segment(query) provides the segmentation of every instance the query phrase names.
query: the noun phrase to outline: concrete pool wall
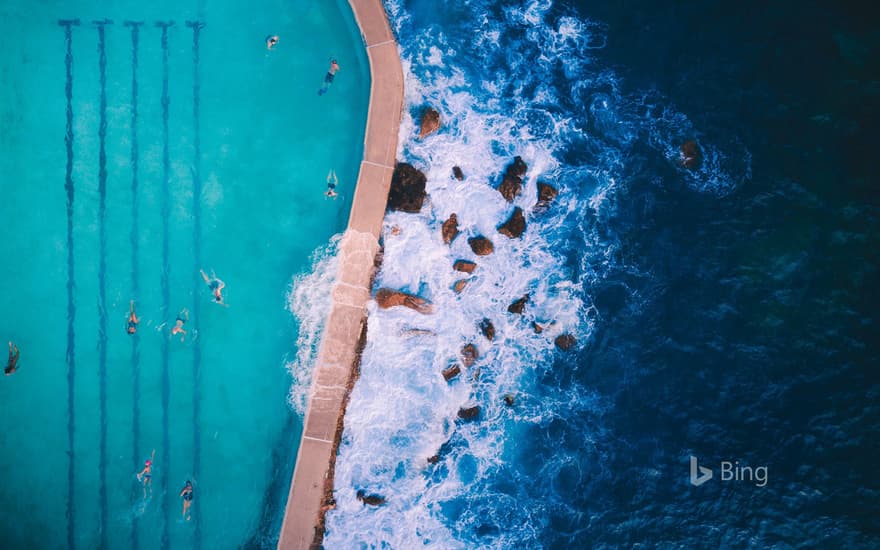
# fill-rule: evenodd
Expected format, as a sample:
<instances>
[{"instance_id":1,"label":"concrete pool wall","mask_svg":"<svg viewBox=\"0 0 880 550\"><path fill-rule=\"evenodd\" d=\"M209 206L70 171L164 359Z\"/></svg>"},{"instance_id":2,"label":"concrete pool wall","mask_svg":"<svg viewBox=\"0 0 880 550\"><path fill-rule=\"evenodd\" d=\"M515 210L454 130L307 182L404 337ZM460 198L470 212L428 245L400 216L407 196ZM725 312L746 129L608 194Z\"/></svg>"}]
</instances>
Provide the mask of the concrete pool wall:
<instances>
[{"instance_id":1,"label":"concrete pool wall","mask_svg":"<svg viewBox=\"0 0 880 550\"><path fill-rule=\"evenodd\" d=\"M332 474L348 394L356 371L360 344L366 321L366 304L370 298L370 288L397 150L398 134L404 99L403 74L397 47L381 0L349 0L362 34L369 59L371 74L371 90L364 144L364 156L361 163L348 225L339 247L340 267L332 292L332 304L322 339L313 376L313 384L278 545L279 549L303 549L320 546L321 530L316 529L323 521L325 492L332 489Z\"/></svg>"}]
</instances>

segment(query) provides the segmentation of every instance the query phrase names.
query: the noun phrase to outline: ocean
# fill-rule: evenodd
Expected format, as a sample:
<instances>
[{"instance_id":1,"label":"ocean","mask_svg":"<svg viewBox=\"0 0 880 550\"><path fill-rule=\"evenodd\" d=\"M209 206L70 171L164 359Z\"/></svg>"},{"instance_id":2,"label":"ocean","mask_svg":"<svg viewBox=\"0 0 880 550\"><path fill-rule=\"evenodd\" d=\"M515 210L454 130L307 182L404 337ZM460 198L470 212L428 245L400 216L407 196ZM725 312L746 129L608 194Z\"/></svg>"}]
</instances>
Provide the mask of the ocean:
<instances>
[{"instance_id":1,"label":"ocean","mask_svg":"<svg viewBox=\"0 0 880 550\"><path fill-rule=\"evenodd\" d=\"M704 3L495 1L386 0L404 66L406 103L398 157L426 174L428 198L420 213L388 212L383 233L384 258L374 287L407 291L433 302L433 315L369 304L369 328L360 374L349 403L335 477L336 508L327 513L326 548L467 548L766 547L875 548L880 546L880 484L874 470L880 451L880 397L877 318L878 220L878 35L876 13L857 3ZM527 164L522 191L510 204L496 189L516 155ZM293 293L316 295L333 269L333 245ZM439 132L419 139L418 120L427 106L440 112ZM518 239L497 232L518 206L528 227ZM461 233L448 245L441 238L441 225L455 212ZM494 253L476 257L467 240L482 235L494 242ZM683 166L681 146L694 139L700 154L692 167ZM560 191L546 208L537 204L539 181ZM458 258L478 263L471 275L451 269ZM469 367L460 355L472 343L478 357ZM566 352L553 343L564 334L576 343ZM461 374L447 382L441 372L457 363ZM507 308L525 295L529 298L520 314ZM484 337L483 318L494 326L494 339ZM378 497L379 506L363 503L357 493ZM302 404L302 384L291 391Z\"/></svg>"}]
</instances>

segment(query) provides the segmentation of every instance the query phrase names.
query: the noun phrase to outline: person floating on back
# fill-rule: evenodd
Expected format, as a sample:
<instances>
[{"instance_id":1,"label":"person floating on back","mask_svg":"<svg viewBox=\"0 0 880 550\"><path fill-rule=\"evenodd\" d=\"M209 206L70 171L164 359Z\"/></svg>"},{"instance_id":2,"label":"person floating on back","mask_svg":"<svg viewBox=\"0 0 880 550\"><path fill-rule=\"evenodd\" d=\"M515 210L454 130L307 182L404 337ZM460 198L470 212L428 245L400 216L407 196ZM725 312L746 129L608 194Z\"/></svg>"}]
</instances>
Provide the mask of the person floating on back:
<instances>
[{"instance_id":1,"label":"person floating on back","mask_svg":"<svg viewBox=\"0 0 880 550\"><path fill-rule=\"evenodd\" d=\"M190 480L187 480L185 486L181 491L179 496L183 498L183 502L182 515L188 522L191 518L190 512L190 508L193 498L193 486Z\"/></svg>"},{"instance_id":2,"label":"person floating on back","mask_svg":"<svg viewBox=\"0 0 880 550\"><path fill-rule=\"evenodd\" d=\"M185 307L178 314L176 318L175 325L171 330L171 334L174 335L181 334L181 342L183 342L187 331L183 327L185 322L188 321L188 311Z\"/></svg>"},{"instance_id":3,"label":"person floating on back","mask_svg":"<svg viewBox=\"0 0 880 550\"><path fill-rule=\"evenodd\" d=\"M5 374L8 376L16 372L17 368L17 364L19 359L20 353L18 347L10 341L8 342L9 348L8 360L7 365L5 369Z\"/></svg>"},{"instance_id":4,"label":"person floating on back","mask_svg":"<svg viewBox=\"0 0 880 550\"><path fill-rule=\"evenodd\" d=\"M153 450L150 459L146 460L143 470L137 474L137 479L143 483L144 498L147 499L147 490L149 486L150 497L152 495L152 483L151 479L152 475L152 467L155 454L155 450Z\"/></svg>"},{"instance_id":5,"label":"person floating on back","mask_svg":"<svg viewBox=\"0 0 880 550\"><path fill-rule=\"evenodd\" d=\"M321 88L318 92L318 95L322 95L326 93L333 82L336 73L340 68L336 60L332 58L327 74L325 75L324 82Z\"/></svg>"},{"instance_id":6,"label":"person floating on back","mask_svg":"<svg viewBox=\"0 0 880 550\"><path fill-rule=\"evenodd\" d=\"M324 195L330 198L336 198L338 194L335 190L338 183L338 179L337 178L334 170L332 170L328 173L327 180L327 189Z\"/></svg>"},{"instance_id":7,"label":"person floating on back","mask_svg":"<svg viewBox=\"0 0 880 550\"><path fill-rule=\"evenodd\" d=\"M136 333L139 320L134 309L133 300L130 303L130 308L128 320L127 331L128 335L132 335Z\"/></svg>"},{"instance_id":8,"label":"person floating on back","mask_svg":"<svg viewBox=\"0 0 880 550\"><path fill-rule=\"evenodd\" d=\"M225 288L225 283L221 280L212 272L211 278L206 274L204 270L199 270L206 284L208 285L212 292L215 302L221 305L225 305L223 302L222 289Z\"/></svg>"},{"instance_id":9,"label":"person floating on back","mask_svg":"<svg viewBox=\"0 0 880 550\"><path fill-rule=\"evenodd\" d=\"M265 40L266 41L267 49L272 50L279 41L279 36L275 35L268 35Z\"/></svg>"}]
</instances>

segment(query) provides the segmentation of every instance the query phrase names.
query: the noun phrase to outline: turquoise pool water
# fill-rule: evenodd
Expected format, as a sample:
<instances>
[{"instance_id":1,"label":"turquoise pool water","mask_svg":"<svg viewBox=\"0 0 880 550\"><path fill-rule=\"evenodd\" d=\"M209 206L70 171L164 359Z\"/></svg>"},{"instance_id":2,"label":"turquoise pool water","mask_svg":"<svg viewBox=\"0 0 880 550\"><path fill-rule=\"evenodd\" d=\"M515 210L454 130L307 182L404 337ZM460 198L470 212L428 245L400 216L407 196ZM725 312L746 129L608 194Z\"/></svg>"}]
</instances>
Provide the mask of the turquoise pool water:
<instances>
[{"instance_id":1,"label":"turquoise pool water","mask_svg":"<svg viewBox=\"0 0 880 550\"><path fill-rule=\"evenodd\" d=\"M0 63L0 211L4 223L0 245L0 339L15 341L22 352L17 374L0 380L0 399L5 411L0 447L1 539L7 548L184 547L224 548L271 546L286 495L301 423L287 404L289 377L283 365L295 351L297 327L285 304L292 276L309 270L309 254L345 227L360 159L369 91L368 63L347 1L151 3L46 2L38 6L18 0L0 6L0 34L5 37ZM215 305L197 270L201 267L225 280L228 308ZM155 448L153 497L145 501L135 475ZM196 485L192 521L182 521L179 492L187 478ZM185 342L170 337L169 329L182 307L190 311ZM327 94L318 95L331 56L338 58L341 69ZM136 338L125 333L128 305L133 298L141 321ZM324 198L326 174L332 169L339 175L339 199ZM281 43L268 52L263 37L278 33ZM195 47L194 30L186 21L204 22ZM57 21L77 17L80 25L67 28ZM175 21L164 32L156 21ZM68 120L73 139L67 148ZM92 21L111 19L103 28Z\"/></svg>"}]
</instances>

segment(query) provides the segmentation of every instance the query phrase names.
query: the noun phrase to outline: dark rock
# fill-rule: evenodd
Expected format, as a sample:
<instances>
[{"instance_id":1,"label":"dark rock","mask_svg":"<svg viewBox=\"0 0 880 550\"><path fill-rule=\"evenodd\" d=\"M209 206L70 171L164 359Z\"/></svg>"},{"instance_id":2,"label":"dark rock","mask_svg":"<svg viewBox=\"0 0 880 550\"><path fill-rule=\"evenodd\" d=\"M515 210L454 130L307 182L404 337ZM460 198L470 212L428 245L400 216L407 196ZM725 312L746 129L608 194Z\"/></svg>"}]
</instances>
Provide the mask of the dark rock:
<instances>
[{"instance_id":1,"label":"dark rock","mask_svg":"<svg viewBox=\"0 0 880 550\"><path fill-rule=\"evenodd\" d=\"M458 417L464 420L473 420L478 418L480 414L480 406L474 406L472 407L460 408L458 413Z\"/></svg>"},{"instance_id":2,"label":"dark rock","mask_svg":"<svg viewBox=\"0 0 880 550\"><path fill-rule=\"evenodd\" d=\"M481 236L476 236L478 237L469 238L468 243L475 254L482 256L490 254L494 251L493 243L488 238Z\"/></svg>"},{"instance_id":3,"label":"dark rock","mask_svg":"<svg viewBox=\"0 0 880 550\"><path fill-rule=\"evenodd\" d=\"M463 347L461 351L462 357L462 361L465 367L469 367L472 366L478 357L478 350L474 344L468 344Z\"/></svg>"},{"instance_id":4,"label":"dark rock","mask_svg":"<svg viewBox=\"0 0 880 550\"><path fill-rule=\"evenodd\" d=\"M458 225L456 213L452 213L448 219L442 224L441 232L444 243L450 244L457 235L458 233Z\"/></svg>"},{"instance_id":5,"label":"dark rock","mask_svg":"<svg viewBox=\"0 0 880 550\"><path fill-rule=\"evenodd\" d=\"M547 207L551 201L552 201L558 196L558 190L548 184L539 181L537 185L538 195L538 201L537 206L542 207Z\"/></svg>"},{"instance_id":6,"label":"dark rock","mask_svg":"<svg viewBox=\"0 0 880 550\"><path fill-rule=\"evenodd\" d=\"M521 193L522 185L522 179L516 176L506 175L502 178L502 183L497 189L508 202L512 202L515 198L515 197Z\"/></svg>"},{"instance_id":7,"label":"dark rock","mask_svg":"<svg viewBox=\"0 0 880 550\"><path fill-rule=\"evenodd\" d=\"M453 267L454 270L466 273L473 273L477 266L475 262L459 259L454 262Z\"/></svg>"},{"instance_id":8,"label":"dark rock","mask_svg":"<svg viewBox=\"0 0 880 550\"><path fill-rule=\"evenodd\" d=\"M502 234L510 238L518 238L523 234L526 229L526 222L521 207L516 207L508 220L498 227L498 231Z\"/></svg>"},{"instance_id":9,"label":"dark rock","mask_svg":"<svg viewBox=\"0 0 880 550\"><path fill-rule=\"evenodd\" d=\"M508 312L516 314L522 314L525 306L528 303L530 295L526 293L526 295L519 299L513 302L508 308Z\"/></svg>"},{"instance_id":10,"label":"dark rock","mask_svg":"<svg viewBox=\"0 0 880 550\"><path fill-rule=\"evenodd\" d=\"M426 176L420 171L407 163L397 163L392 178L388 199L388 209L412 213L419 213L426 196L425 188L426 184Z\"/></svg>"},{"instance_id":11,"label":"dark rock","mask_svg":"<svg viewBox=\"0 0 880 550\"><path fill-rule=\"evenodd\" d=\"M432 456L427 458L427 462L430 464L436 464L440 461L440 456L436 454Z\"/></svg>"},{"instance_id":12,"label":"dark rock","mask_svg":"<svg viewBox=\"0 0 880 550\"><path fill-rule=\"evenodd\" d=\"M512 394L507 393L503 398L504 402L507 406L513 406L515 403L515 398L513 394Z\"/></svg>"},{"instance_id":13,"label":"dark rock","mask_svg":"<svg viewBox=\"0 0 880 550\"><path fill-rule=\"evenodd\" d=\"M484 336L490 341L494 340L495 333L495 329L493 323L487 318L485 318L480 322L479 327Z\"/></svg>"},{"instance_id":14,"label":"dark rock","mask_svg":"<svg viewBox=\"0 0 880 550\"><path fill-rule=\"evenodd\" d=\"M423 138L437 131L441 127L440 115L438 111L428 106L422 113L420 125L420 138Z\"/></svg>"},{"instance_id":15,"label":"dark rock","mask_svg":"<svg viewBox=\"0 0 880 550\"><path fill-rule=\"evenodd\" d=\"M541 325L536 322L532 322L532 327L534 330L536 334L538 334L542 333L544 329Z\"/></svg>"},{"instance_id":16,"label":"dark rock","mask_svg":"<svg viewBox=\"0 0 880 550\"><path fill-rule=\"evenodd\" d=\"M527 165L520 156L515 156L513 162L508 166L506 170L506 174L520 178L524 176L527 170Z\"/></svg>"},{"instance_id":17,"label":"dark rock","mask_svg":"<svg viewBox=\"0 0 880 550\"><path fill-rule=\"evenodd\" d=\"M555 345L560 349L566 351L572 349L576 344L576 340L574 336L570 334L566 333L559 336L555 339Z\"/></svg>"},{"instance_id":18,"label":"dark rock","mask_svg":"<svg viewBox=\"0 0 880 550\"><path fill-rule=\"evenodd\" d=\"M368 496L363 490L359 490L356 495L358 500L360 500L363 504L367 505L378 506L385 504L386 500L385 498L379 495L372 494Z\"/></svg>"},{"instance_id":19,"label":"dark rock","mask_svg":"<svg viewBox=\"0 0 880 550\"><path fill-rule=\"evenodd\" d=\"M680 158L679 160L682 166L689 169L695 169L699 167L702 157L701 149L695 140L689 140L680 145Z\"/></svg>"},{"instance_id":20,"label":"dark rock","mask_svg":"<svg viewBox=\"0 0 880 550\"><path fill-rule=\"evenodd\" d=\"M429 302L417 296L411 295L406 293L385 288L377 290L374 298L380 308L385 309L398 306L404 306L410 308L423 314L433 313L433 305Z\"/></svg>"},{"instance_id":21,"label":"dark rock","mask_svg":"<svg viewBox=\"0 0 880 550\"><path fill-rule=\"evenodd\" d=\"M454 378L460 374L461 370L458 364L456 364L443 370L442 373L443 376L446 381L450 381L453 377Z\"/></svg>"},{"instance_id":22,"label":"dark rock","mask_svg":"<svg viewBox=\"0 0 880 550\"><path fill-rule=\"evenodd\" d=\"M452 169L453 173L453 175L456 179L460 181L464 179L464 175L460 167L455 165Z\"/></svg>"},{"instance_id":23,"label":"dark rock","mask_svg":"<svg viewBox=\"0 0 880 550\"><path fill-rule=\"evenodd\" d=\"M461 293L469 281L466 279L460 279L455 282L452 288L456 293Z\"/></svg>"}]
</instances>

